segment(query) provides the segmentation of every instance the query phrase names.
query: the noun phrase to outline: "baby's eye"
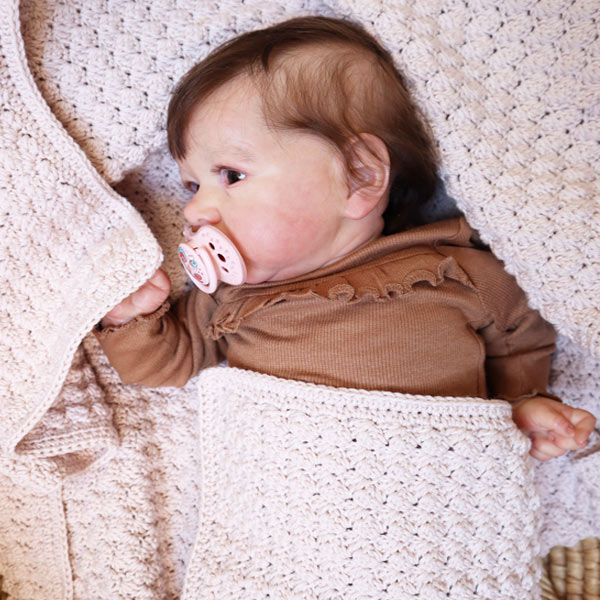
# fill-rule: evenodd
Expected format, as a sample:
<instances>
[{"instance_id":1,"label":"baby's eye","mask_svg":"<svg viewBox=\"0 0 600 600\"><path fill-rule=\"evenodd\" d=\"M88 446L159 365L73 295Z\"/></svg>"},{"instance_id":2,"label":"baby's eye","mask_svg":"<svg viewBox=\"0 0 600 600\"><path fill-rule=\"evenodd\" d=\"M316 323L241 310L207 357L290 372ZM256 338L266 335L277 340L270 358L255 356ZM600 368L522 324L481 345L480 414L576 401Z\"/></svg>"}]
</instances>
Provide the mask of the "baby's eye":
<instances>
[{"instance_id":1,"label":"baby's eye","mask_svg":"<svg viewBox=\"0 0 600 600\"><path fill-rule=\"evenodd\" d=\"M227 168L220 168L220 175L228 185L232 185L244 179L245 179L246 175L239 171L233 169Z\"/></svg>"},{"instance_id":2,"label":"baby's eye","mask_svg":"<svg viewBox=\"0 0 600 600\"><path fill-rule=\"evenodd\" d=\"M195 194L198 190L200 186L196 183L192 182L185 182L184 185L185 189Z\"/></svg>"}]
</instances>

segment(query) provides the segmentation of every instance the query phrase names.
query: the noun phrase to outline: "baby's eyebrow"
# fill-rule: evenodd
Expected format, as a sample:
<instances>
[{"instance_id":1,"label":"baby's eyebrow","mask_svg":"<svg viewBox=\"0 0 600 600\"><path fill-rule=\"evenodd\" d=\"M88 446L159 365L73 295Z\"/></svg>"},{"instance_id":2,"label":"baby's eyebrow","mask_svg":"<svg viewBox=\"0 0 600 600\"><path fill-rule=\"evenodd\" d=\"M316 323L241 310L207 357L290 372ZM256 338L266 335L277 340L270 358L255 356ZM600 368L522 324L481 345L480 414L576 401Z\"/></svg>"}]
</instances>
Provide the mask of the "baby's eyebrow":
<instances>
[{"instance_id":1,"label":"baby's eyebrow","mask_svg":"<svg viewBox=\"0 0 600 600\"><path fill-rule=\"evenodd\" d=\"M255 161L256 154L250 148L233 145L227 145L227 146L216 148L207 148L208 155L210 158L211 163L220 166L227 166L227 163L234 160L246 163L250 163Z\"/></svg>"},{"instance_id":2,"label":"baby's eyebrow","mask_svg":"<svg viewBox=\"0 0 600 600\"><path fill-rule=\"evenodd\" d=\"M240 144L232 143L225 148L221 150L216 150L216 155L222 155L233 156L245 162L250 162L254 160L255 154L253 147L245 144Z\"/></svg>"}]
</instances>

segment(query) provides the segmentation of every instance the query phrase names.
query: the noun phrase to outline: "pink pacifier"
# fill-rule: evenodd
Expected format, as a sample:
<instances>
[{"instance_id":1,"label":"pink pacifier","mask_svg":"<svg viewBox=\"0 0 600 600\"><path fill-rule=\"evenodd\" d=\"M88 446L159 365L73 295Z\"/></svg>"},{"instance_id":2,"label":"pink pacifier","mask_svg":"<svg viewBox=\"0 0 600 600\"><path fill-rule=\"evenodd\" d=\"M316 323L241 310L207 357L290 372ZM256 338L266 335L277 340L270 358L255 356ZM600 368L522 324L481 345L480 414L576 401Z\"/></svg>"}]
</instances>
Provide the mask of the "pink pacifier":
<instances>
[{"instance_id":1,"label":"pink pacifier","mask_svg":"<svg viewBox=\"0 0 600 600\"><path fill-rule=\"evenodd\" d=\"M178 251L180 259L186 271L196 286L204 292L211 293L215 291L220 280L233 285L238 285L244 282L246 278L246 268L243 258L235 246L228 237L216 228L210 225L204 225L194 233L189 225L185 227L183 233L186 242L180 243Z\"/></svg>"}]
</instances>

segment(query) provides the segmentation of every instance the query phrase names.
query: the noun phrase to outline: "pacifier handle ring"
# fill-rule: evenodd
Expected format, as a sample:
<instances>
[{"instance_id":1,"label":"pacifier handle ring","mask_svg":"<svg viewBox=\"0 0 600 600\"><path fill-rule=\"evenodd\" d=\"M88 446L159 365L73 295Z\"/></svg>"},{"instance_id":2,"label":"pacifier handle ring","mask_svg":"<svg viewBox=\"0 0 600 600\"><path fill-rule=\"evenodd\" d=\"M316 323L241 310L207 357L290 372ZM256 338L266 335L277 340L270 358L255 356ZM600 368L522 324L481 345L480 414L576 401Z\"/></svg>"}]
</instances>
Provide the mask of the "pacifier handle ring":
<instances>
[{"instance_id":1,"label":"pacifier handle ring","mask_svg":"<svg viewBox=\"0 0 600 600\"><path fill-rule=\"evenodd\" d=\"M203 291L209 294L213 293L216 289L219 281L212 259L208 251L204 247L199 247L196 252L207 272L207 278L208 280L206 284L198 280L195 281L196 285Z\"/></svg>"}]
</instances>

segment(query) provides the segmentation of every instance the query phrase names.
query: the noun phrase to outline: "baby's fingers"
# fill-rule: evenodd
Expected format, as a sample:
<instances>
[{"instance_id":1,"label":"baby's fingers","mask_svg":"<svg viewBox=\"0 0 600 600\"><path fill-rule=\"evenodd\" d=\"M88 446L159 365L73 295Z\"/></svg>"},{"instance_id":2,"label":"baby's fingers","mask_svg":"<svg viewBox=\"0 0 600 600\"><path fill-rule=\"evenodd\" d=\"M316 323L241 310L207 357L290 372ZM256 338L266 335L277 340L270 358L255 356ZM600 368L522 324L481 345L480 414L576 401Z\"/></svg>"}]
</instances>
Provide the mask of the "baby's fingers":
<instances>
[{"instance_id":1,"label":"baby's fingers","mask_svg":"<svg viewBox=\"0 0 600 600\"><path fill-rule=\"evenodd\" d=\"M563 436L559 435L554 432L549 432L548 437L549 441L559 448L564 451L581 449L581 447L585 445L585 441L582 445L578 442L577 442L574 436Z\"/></svg>"},{"instance_id":2,"label":"baby's fingers","mask_svg":"<svg viewBox=\"0 0 600 600\"><path fill-rule=\"evenodd\" d=\"M560 456L566 453L568 449L564 449L558 446L549 438L543 435L532 435L532 443L530 451L531 456L539 460L544 462L556 457Z\"/></svg>"},{"instance_id":3,"label":"baby's fingers","mask_svg":"<svg viewBox=\"0 0 600 600\"><path fill-rule=\"evenodd\" d=\"M144 314L152 312L158 308L166 299L170 291L170 281L165 272L159 268L148 281L130 296L131 303L137 314Z\"/></svg>"},{"instance_id":4,"label":"baby's fingers","mask_svg":"<svg viewBox=\"0 0 600 600\"><path fill-rule=\"evenodd\" d=\"M553 432L560 436L573 437L575 429L570 420L571 413L573 409L570 407L554 401L552 404L539 411L532 417L533 423L529 430L533 432L544 432L546 433Z\"/></svg>"},{"instance_id":5,"label":"baby's fingers","mask_svg":"<svg viewBox=\"0 0 600 600\"><path fill-rule=\"evenodd\" d=\"M158 269L148 281L137 290L123 300L104 316L101 322L104 327L119 325L126 323L139 315L148 314L155 311L166 299L170 291L170 280L164 271Z\"/></svg>"},{"instance_id":6,"label":"baby's fingers","mask_svg":"<svg viewBox=\"0 0 600 600\"><path fill-rule=\"evenodd\" d=\"M575 428L575 433L574 438L580 447L586 444L591 433L596 425L596 420L595 416L585 410L579 409L573 409L573 412L571 416L571 421Z\"/></svg>"}]
</instances>

